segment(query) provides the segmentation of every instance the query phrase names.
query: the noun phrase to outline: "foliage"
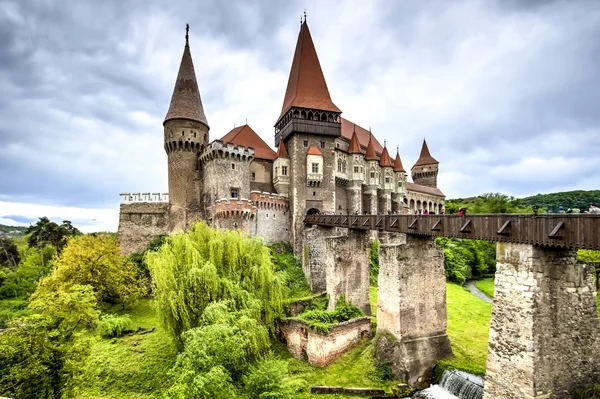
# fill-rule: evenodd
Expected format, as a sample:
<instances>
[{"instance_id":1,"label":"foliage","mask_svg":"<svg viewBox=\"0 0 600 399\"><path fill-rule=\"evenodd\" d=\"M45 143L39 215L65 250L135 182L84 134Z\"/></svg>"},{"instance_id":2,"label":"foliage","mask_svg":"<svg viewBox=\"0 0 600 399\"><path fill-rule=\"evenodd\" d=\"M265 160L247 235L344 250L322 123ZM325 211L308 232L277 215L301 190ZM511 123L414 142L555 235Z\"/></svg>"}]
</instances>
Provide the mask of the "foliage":
<instances>
[{"instance_id":1,"label":"foliage","mask_svg":"<svg viewBox=\"0 0 600 399\"><path fill-rule=\"evenodd\" d=\"M181 336L183 332L199 326L205 309L212 301L229 300L234 311L248 311L258 318L270 332L275 332L275 318L282 314L286 291L284 285L285 277L274 271L269 251L259 240L244 236L240 232L212 229L203 221L189 228L187 233L181 233L171 236L159 250L146 254L146 260L149 266L153 282L155 296L166 327L180 346L184 341Z\"/></svg>"},{"instance_id":2,"label":"foliage","mask_svg":"<svg viewBox=\"0 0 600 399\"><path fill-rule=\"evenodd\" d=\"M476 287L489 297L492 298L494 297L494 278L488 278L476 282Z\"/></svg>"},{"instance_id":3,"label":"foliage","mask_svg":"<svg viewBox=\"0 0 600 399\"><path fill-rule=\"evenodd\" d=\"M289 290L289 298L302 298L311 295L312 293L304 274L301 263L293 256L293 248L289 243L283 242L273 243L270 247L269 246L271 258L275 271L283 277Z\"/></svg>"},{"instance_id":4,"label":"foliage","mask_svg":"<svg viewBox=\"0 0 600 399\"><path fill-rule=\"evenodd\" d=\"M521 200L505 194L499 193L486 193L474 198L464 199L458 199L448 200L446 204L446 213L450 214L455 213L461 208L465 208L468 214L492 214L505 213L509 214L520 213L534 213L534 208L530 205L524 205Z\"/></svg>"},{"instance_id":5,"label":"foliage","mask_svg":"<svg viewBox=\"0 0 600 399\"><path fill-rule=\"evenodd\" d=\"M600 384L591 384L584 387L577 393L576 394L575 398L578 399L600 399Z\"/></svg>"},{"instance_id":6,"label":"foliage","mask_svg":"<svg viewBox=\"0 0 600 399\"><path fill-rule=\"evenodd\" d=\"M435 242L444 248L444 259L445 273L448 280L462 285L467 279L480 277L495 272L496 262L496 244L484 241L464 239L459 239L443 237L438 237Z\"/></svg>"},{"instance_id":7,"label":"foliage","mask_svg":"<svg viewBox=\"0 0 600 399\"><path fill-rule=\"evenodd\" d=\"M394 375L391 366L391 361L381 362L376 365L375 371L373 374L373 378L378 381L383 382L390 381L394 379Z\"/></svg>"},{"instance_id":8,"label":"foliage","mask_svg":"<svg viewBox=\"0 0 600 399\"><path fill-rule=\"evenodd\" d=\"M100 335L104 337L118 337L122 336L126 332L132 331L133 324L130 315L125 315L119 316L111 314L106 314L101 316L100 321L98 326Z\"/></svg>"},{"instance_id":9,"label":"foliage","mask_svg":"<svg viewBox=\"0 0 600 399\"><path fill-rule=\"evenodd\" d=\"M309 327L315 330L326 334L332 324L343 322L355 318L365 316L361 309L346 301L345 296L341 295L337 300L335 308L333 311L329 311L322 309L309 309L298 316L299 319L309 322Z\"/></svg>"},{"instance_id":10,"label":"foliage","mask_svg":"<svg viewBox=\"0 0 600 399\"><path fill-rule=\"evenodd\" d=\"M132 253L129 257L132 262L136 265L140 273L141 274L146 277L150 277L150 274L148 266L144 258L147 253L151 251L155 251L159 249L166 241L169 235L166 234L159 234L153 238L148 246L145 251L141 252Z\"/></svg>"},{"instance_id":11,"label":"foliage","mask_svg":"<svg viewBox=\"0 0 600 399\"><path fill-rule=\"evenodd\" d=\"M581 212L588 210L590 204L600 204L600 190L577 190L575 191L561 192L546 194L539 194L529 197L523 198L521 201L523 205L536 205L541 208L547 208L556 212L561 206L566 210L569 208L577 208L581 210Z\"/></svg>"},{"instance_id":12,"label":"foliage","mask_svg":"<svg viewBox=\"0 0 600 399\"><path fill-rule=\"evenodd\" d=\"M6 235L10 234L14 236L21 235L25 234L25 232L27 229L27 227L17 226L11 226L0 224L0 235Z\"/></svg>"},{"instance_id":13,"label":"foliage","mask_svg":"<svg viewBox=\"0 0 600 399\"><path fill-rule=\"evenodd\" d=\"M17 298L13 298L7 299L0 300L0 329L4 329L8 327L10 320L26 316L30 314L31 310L27 307L28 301L23 299Z\"/></svg>"},{"instance_id":14,"label":"foliage","mask_svg":"<svg viewBox=\"0 0 600 399\"><path fill-rule=\"evenodd\" d=\"M11 239L0 237L0 266L10 267L16 269L20 261L20 255L17 247Z\"/></svg>"},{"instance_id":15,"label":"foliage","mask_svg":"<svg viewBox=\"0 0 600 399\"><path fill-rule=\"evenodd\" d=\"M0 394L21 398L58 398L71 390L76 372L89 351L89 345L83 334L86 328L93 327L98 317L98 311L94 308L97 300L90 286L73 285L68 291L59 291L46 294L31 303L31 307L36 313L30 316L13 320L9 329L0 333Z\"/></svg>"},{"instance_id":16,"label":"foliage","mask_svg":"<svg viewBox=\"0 0 600 399\"><path fill-rule=\"evenodd\" d=\"M379 249L380 245L379 241L376 239L371 242L370 251L370 283L373 287L378 285L379 263Z\"/></svg>"},{"instance_id":17,"label":"foliage","mask_svg":"<svg viewBox=\"0 0 600 399\"><path fill-rule=\"evenodd\" d=\"M45 248L30 248L23 253L24 257L18 265L16 269L12 268L4 268L0 267L0 298L9 298L26 297L35 291L37 282L42 277L48 274L52 265L52 258L54 255L54 248L48 244Z\"/></svg>"},{"instance_id":18,"label":"foliage","mask_svg":"<svg viewBox=\"0 0 600 399\"><path fill-rule=\"evenodd\" d=\"M579 249L577 253L579 259L584 261L591 262L600 262L600 250L591 250Z\"/></svg>"},{"instance_id":19,"label":"foliage","mask_svg":"<svg viewBox=\"0 0 600 399\"><path fill-rule=\"evenodd\" d=\"M143 285L136 272L135 266L128 258L121 255L115 238L104 235L86 235L68 238L66 246L60 255L54 260L53 273L40 281L38 291L53 291L67 288L73 285L88 285L92 286L99 301L116 303L133 304L143 294Z\"/></svg>"},{"instance_id":20,"label":"foliage","mask_svg":"<svg viewBox=\"0 0 600 399\"><path fill-rule=\"evenodd\" d=\"M55 248L57 253L60 253L66 244L66 239L69 237L81 235L81 232L71 224L71 222L67 220L63 221L61 225L51 221L46 217L41 217L36 224L28 226L25 234L29 234L28 243L30 247L42 247L47 245L51 245Z\"/></svg>"},{"instance_id":21,"label":"foliage","mask_svg":"<svg viewBox=\"0 0 600 399\"><path fill-rule=\"evenodd\" d=\"M251 398L270 399L285 399L292 398L294 393L290 384L285 382L288 372L288 367L287 362L275 359L271 357L260 360L256 365L251 367L249 373L243 377L246 392Z\"/></svg>"}]
</instances>

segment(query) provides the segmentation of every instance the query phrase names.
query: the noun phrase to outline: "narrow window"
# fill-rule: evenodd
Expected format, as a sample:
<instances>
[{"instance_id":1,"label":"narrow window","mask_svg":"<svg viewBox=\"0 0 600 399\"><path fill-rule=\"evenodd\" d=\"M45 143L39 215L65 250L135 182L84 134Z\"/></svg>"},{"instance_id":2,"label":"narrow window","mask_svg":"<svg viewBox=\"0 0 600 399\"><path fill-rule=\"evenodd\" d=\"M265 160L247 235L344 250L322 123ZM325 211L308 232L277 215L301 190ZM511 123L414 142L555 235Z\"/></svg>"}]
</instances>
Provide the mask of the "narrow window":
<instances>
[{"instance_id":1,"label":"narrow window","mask_svg":"<svg viewBox=\"0 0 600 399\"><path fill-rule=\"evenodd\" d=\"M320 144L321 149L325 149L326 145L324 141L321 141Z\"/></svg>"},{"instance_id":2,"label":"narrow window","mask_svg":"<svg viewBox=\"0 0 600 399\"><path fill-rule=\"evenodd\" d=\"M358 166L354 166L354 173L359 173L359 167Z\"/></svg>"},{"instance_id":3,"label":"narrow window","mask_svg":"<svg viewBox=\"0 0 600 399\"><path fill-rule=\"evenodd\" d=\"M237 188L231 188L231 198L238 198L239 196L239 189Z\"/></svg>"},{"instance_id":4,"label":"narrow window","mask_svg":"<svg viewBox=\"0 0 600 399\"><path fill-rule=\"evenodd\" d=\"M308 148L309 143L308 140L304 140L303 144L304 146L304 148Z\"/></svg>"},{"instance_id":5,"label":"narrow window","mask_svg":"<svg viewBox=\"0 0 600 399\"><path fill-rule=\"evenodd\" d=\"M278 174L278 167L275 167L275 176L279 175Z\"/></svg>"},{"instance_id":6,"label":"narrow window","mask_svg":"<svg viewBox=\"0 0 600 399\"><path fill-rule=\"evenodd\" d=\"M318 174L319 172L319 164L317 163L312 163L312 173Z\"/></svg>"},{"instance_id":7,"label":"narrow window","mask_svg":"<svg viewBox=\"0 0 600 399\"><path fill-rule=\"evenodd\" d=\"M231 165L233 171L234 169L235 171L236 167L235 163L232 163Z\"/></svg>"},{"instance_id":8,"label":"narrow window","mask_svg":"<svg viewBox=\"0 0 600 399\"><path fill-rule=\"evenodd\" d=\"M281 169L281 173L283 176L287 176L287 166L282 166Z\"/></svg>"},{"instance_id":9,"label":"narrow window","mask_svg":"<svg viewBox=\"0 0 600 399\"><path fill-rule=\"evenodd\" d=\"M390 178L388 177L385 178L385 183L388 184L390 183Z\"/></svg>"},{"instance_id":10,"label":"narrow window","mask_svg":"<svg viewBox=\"0 0 600 399\"><path fill-rule=\"evenodd\" d=\"M251 177L252 181L254 181L256 177L256 176L255 172L251 172Z\"/></svg>"}]
</instances>

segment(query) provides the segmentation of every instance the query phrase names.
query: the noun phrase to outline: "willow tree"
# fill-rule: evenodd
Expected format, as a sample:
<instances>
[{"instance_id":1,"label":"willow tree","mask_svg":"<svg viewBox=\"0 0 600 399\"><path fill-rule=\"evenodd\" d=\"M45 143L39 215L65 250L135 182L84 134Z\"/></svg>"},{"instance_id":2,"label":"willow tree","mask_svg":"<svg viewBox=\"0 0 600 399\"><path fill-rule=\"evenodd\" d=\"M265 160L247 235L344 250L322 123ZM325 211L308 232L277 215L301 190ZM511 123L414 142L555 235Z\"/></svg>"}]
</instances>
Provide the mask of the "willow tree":
<instances>
[{"instance_id":1,"label":"willow tree","mask_svg":"<svg viewBox=\"0 0 600 399\"><path fill-rule=\"evenodd\" d=\"M275 272L270 257L269 250L259 240L248 237L239 232L212 229L205 222L199 222L188 229L186 233L172 235L161 248L146 255L146 261L149 267L159 308L166 327L181 346L181 333L198 326L205 308L212 302L224 300L231 304L233 311L245 310L255 318L261 321L269 331L273 332L275 318L282 312L284 296L288 293L282 276Z\"/></svg>"}]
</instances>

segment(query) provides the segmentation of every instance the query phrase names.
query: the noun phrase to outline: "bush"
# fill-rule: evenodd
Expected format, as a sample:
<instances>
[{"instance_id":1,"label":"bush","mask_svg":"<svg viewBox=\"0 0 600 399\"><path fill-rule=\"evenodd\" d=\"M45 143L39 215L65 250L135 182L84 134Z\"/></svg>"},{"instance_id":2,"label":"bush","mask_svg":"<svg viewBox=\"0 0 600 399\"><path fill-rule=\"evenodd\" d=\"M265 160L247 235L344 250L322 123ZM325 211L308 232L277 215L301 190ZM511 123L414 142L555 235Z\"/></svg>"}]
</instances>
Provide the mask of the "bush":
<instances>
[{"instance_id":1,"label":"bush","mask_svg":"<svg viewBox=\"0 0 600 399\"><path fill-rule=\"evenodd\" d=\"M101 316L100 321L98 326L99 328L100 335L104 337L119 337L128 332L132 331L132 327L133 323L129 315L117 316L115 315L107 314Z\"/></svg>"},{"instance_id":2,"label":"bush","mask_svg":"<svg viewBox=\"0 0 600 399\"><path fill-rule=\"evenodd\" d=\"M331 324L347 321L354 318L365 316L361 309L346 301L345 296L343 295L337 299L335 310L329 311L322 309L311 309L299 315L299 318L308 322L311 329L324 333L328 333Z\"/></svg>"},{"instance_id":3,"label":"bush","mask_svg":"<svg viewBox=\"0 0 600 399\"><path fill-rule=\"evenodd\" d=\"M374 372L373 373L373 379L381 383L393 380L395 377L391 367L391 361L383 362L377 364Z\"/></svg>"},{"instance_id":4,"label":"bush","mask_svg":"<svg viewBox=\"0 0 600 399\"><path fill-rule=\"evenodd\" d=\"M293 397L293 389L288 383L284 383L284 379L287 377L288 371L287 362L270 358L262 359L256 366L251 367L249 374L243 377L246 390L250 397L264 399L287 399Z\"/></svg>"},{"instance_id":5,"label":"bush","mask_svg":"<svg viewBox=\"0 0 600 399\"><path fill-rule=\"evenodd\" d=\"M378 285L379 261L379 247L380 245L378 240L374 240L371 244L370 251L370 283L373 287Z\"/></svg>"}]
</instances>

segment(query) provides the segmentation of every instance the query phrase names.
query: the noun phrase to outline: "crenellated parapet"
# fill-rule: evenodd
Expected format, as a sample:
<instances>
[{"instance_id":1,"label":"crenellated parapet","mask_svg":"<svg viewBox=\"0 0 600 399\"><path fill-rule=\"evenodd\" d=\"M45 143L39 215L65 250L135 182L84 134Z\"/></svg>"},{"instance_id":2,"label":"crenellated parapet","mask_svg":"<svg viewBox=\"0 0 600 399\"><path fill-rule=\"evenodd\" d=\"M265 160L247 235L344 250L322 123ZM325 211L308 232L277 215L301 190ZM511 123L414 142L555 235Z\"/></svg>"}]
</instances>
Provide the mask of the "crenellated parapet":
<instances>
[{"instance_id":1,"label":"crenellated parapet","mask_svg":"<svg viewBox=\"0 0 600 399\"><path fill-rule=\"evenodd\" d=\"M232 159L240 161L246 161L251 162L254 158L255 150L251 147L245 147L240 145L236 146L231 143L224 143L220 140L216 140L207 145L198 158L203 163L217 158L224 159Z\"/></svg>"},{"instance_id":2,"label":"crenellated parapet","mask_svg":"<svg viewBox=\"0 0 600 399\"><path fill-rule=\"evenodd\" d=\"M289 203L287 197L278 194L272 193L263 192L255 191L250 192L250 198L257 209L270 210L285 212L289 211Z\"/></svg>"},{"instance_id":3,"label":"crenellated parapet","mask_svg":"<svg viewBox=\"0 0 600 399\"><path fill-rule=\"evenodd\" d=\"M153 193L147 192L142 193L120 193L120 204L138 203L147 202L156 203L165 202L169 202L169 193L159 193L157 192Z\"/></svg>"},{"instance_id":4,"label":"crenellated parapet","mask_svg":"<svg viewBox=\"0 0 600 399\"><path fill-rule=\"evenodd\" d=\"M215 210L217 218L223 218L240 217L243 219L255 219L257 208L251 200L242 198L243 199L229 198L215 200Z\"/></svg>"}]
</instances>

